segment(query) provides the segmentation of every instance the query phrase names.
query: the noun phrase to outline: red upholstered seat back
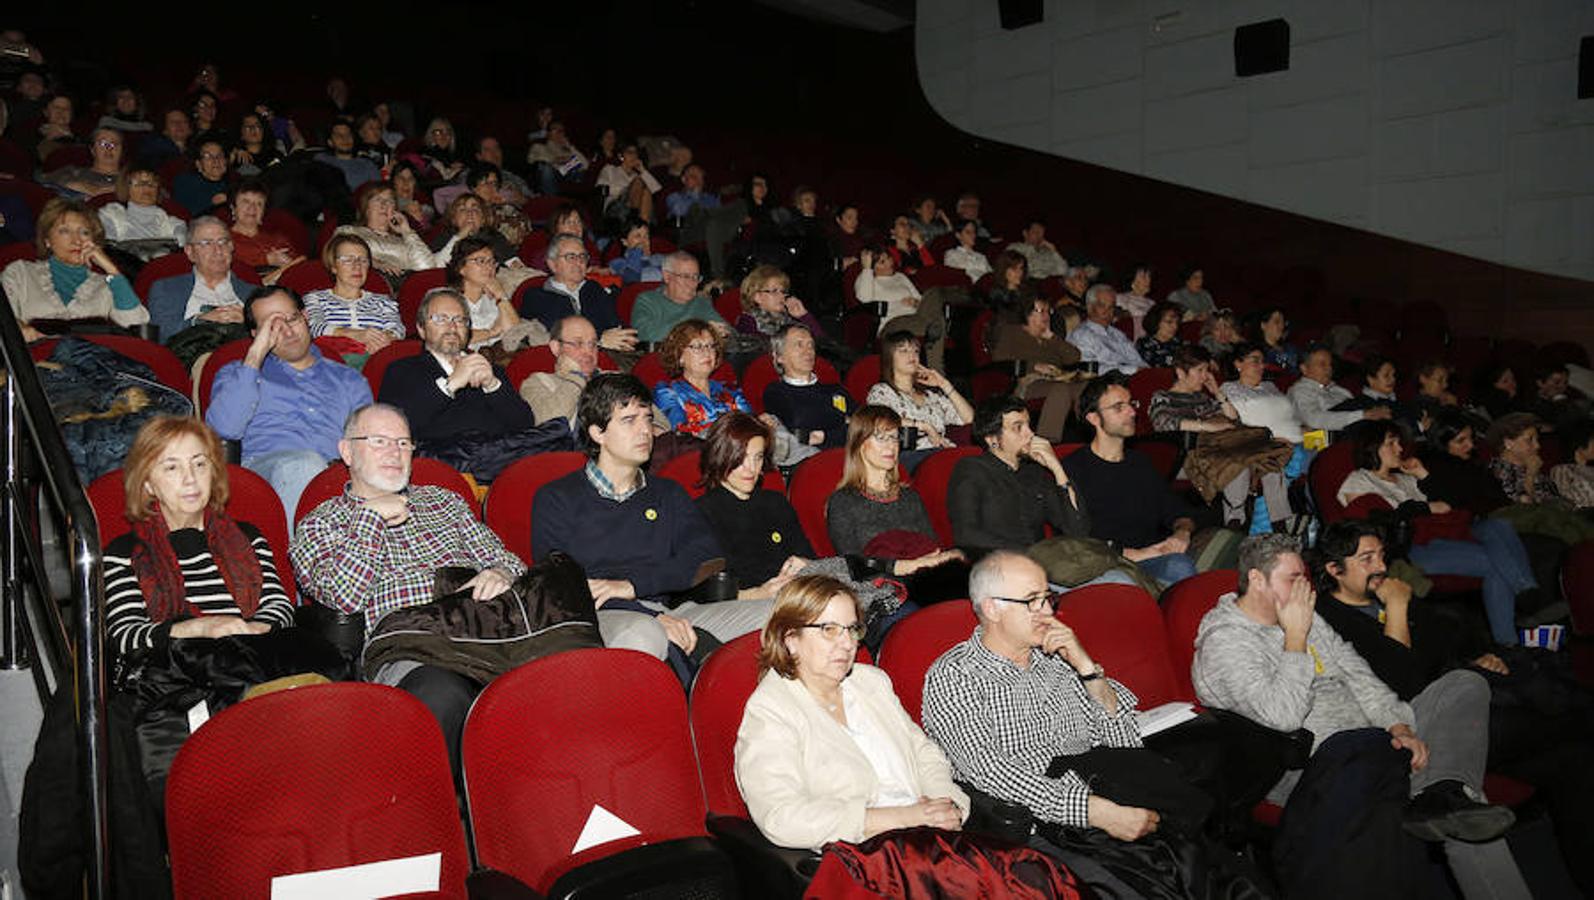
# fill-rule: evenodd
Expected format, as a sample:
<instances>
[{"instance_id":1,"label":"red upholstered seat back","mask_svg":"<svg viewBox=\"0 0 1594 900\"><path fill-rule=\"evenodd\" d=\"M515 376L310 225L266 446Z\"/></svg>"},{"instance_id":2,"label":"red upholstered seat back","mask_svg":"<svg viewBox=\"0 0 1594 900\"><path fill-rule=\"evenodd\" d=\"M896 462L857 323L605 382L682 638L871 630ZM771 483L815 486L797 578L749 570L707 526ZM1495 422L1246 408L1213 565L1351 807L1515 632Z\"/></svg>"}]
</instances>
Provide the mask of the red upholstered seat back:
<instances>
[{"instance_id":1,"label":"red upholstered seat back","mask_svg":"<svg viewBox=\"0 0 1594 900\"><path fill-rule=\"evenodd\" d=\"M387 368L396 361L418 355L424 346L419 339L405 339L391 343L368 357L361 371L370 386L373 398L379 397L382 383Z\"/></svg>"},{"instance_id":2,"label":"red upholstered seat back","mask_svg":"<svg viewBox=\"0 0 1594 900\"><path fill-rule=\"evenodd\" d=\"M531 514L535 493L543 485L584 467L586 455L576 451L543 452L520 459L504 469L493 483L484 503L484 521L499 537L507 548L527 563L531 564Z\"/></svg>"},{"instance_id":3,"label":"red upholstered seat back","mask_svg":"<svg viewBox=\"0 0 1594 900\"><path fill-rule=\"evenodd\" d=\"M826 504L840 479L845 463L846 448L830 448L802 461L791 474L790 497L800 523L816 554L821 557L835 556L835 549L828 536L825 512Z\"/></svg>"},{"instance_id":4,"label":"red upholstered seat back","mask_svg":"<svg viewBox=\"0 0 1594 900\"><path fill-rule=\"evenodd\" d=\"M105 347L132 360L142 363L151 369L157 381L177 391L187 398L192 396L192 386L189 373L172 351L159 344L135 336L112 334L75 335ZM48 358L58 343L59 339L49 339L29 344L29 353L36 362Z\"/></svg>"},{"instance_id":5,"label":"red upholstered seat back","mask_svg":"<svg viewBox=\"0 0 1594 900\"><path fill-rule=\"evenodd\" d=\"M166 818L174 889L177 898L268 897L273 877L441 852L440 891L432 896L464 899L469 863L442 735L433 715L414 696L387 686L342 682L281 691L245 701L218 713L186 741L171 767L166 794Z\"/></svg>"},{"instance_id":6,"label":"red upholstered seat back","mask_svg":"<svg viewBox=\"0 0 1594 900\"><path fill-rule=\"evenodd\" d=\"M745 817L749 815L735 779L734 766L734 745L746 702L757 685L757 655L761 645L761 632L755 632L738 637L715 650L707 659L693 681L690 700L691 728L709 814ZM859 644L856 660L868 664L871 660L868 650Z\"/></svg>"},{"instance_id":7,"label":"red upholstered seat back","mask_svg":"<svg viewBox=\"0 0 1594 900\"><path fill-rule=\"evenodd\" d=\"M844 385L848 393L858 405L865 404L869 391L875 383L880 382L881 362L878 353L860 357L848 371L845 377Z\"/></svg>"},{"instance_id":8,"label":"red upholstered seat back","mask_svg":"<svg viewBox=\"0 0 1594 900\"><path fill-rule=\"evenodd\" d=\"M558 653L529 662L494 680L477 699L466 722L461 751L473 834L479 862L544 892L563 873L582 864L642 845L705 834L706 810L691 741L684 693L677 678L661 660L631 650L583 649ZM641 832L573 854L572 849L597 805Z\"/></svg>"},{"instance_id":9,"label":"red upholstered seat back","mask_svg":"<svg viewBox=\"0 0 1594 900\"><path fill-rule=\"evenodd\" d=\"M977 622L971 604L961 599L939 603L918 611L901 620L888 631L880 650L880 667L890 675L895 692L907 713L917 722L922 722L922 698L925 675L933 662L954 645L970 637Z\"/></svg>"},{"instance_id":10,"label":"red upholstered seat back","mask_svg":"<svg viewBox=\"0 0 1594 900\"><path fill-rule=\"evenodd\" d=\"M228 464L229 497L224 511L234 520L254 525L266 539L270 547L279 577L289 598L297 602L298 594L289 553L289 539L286 521L278 495L266 480L254 472L236 464ZM133 529L124 514L125 499L122 468L98 477L87 486L86 492L99 524L102 546Z\"/></svg>"},{"instance_id":11,"label":"red upholstered seat back","mask_svg":"<svg viewBox=\"0 0 1594 900\"><path fill-rule=\"evenodd\" d=\"M1177 696L1181 699L1196 700L1190 672L1195 652L1194 642L1200 621L1223 594L1236 591L1238 573L1234 570L1212 570L1178 582L1165 591L1161 601L1169 656L1177 686Z\"/></svg>"},{"instance_id":12,"label":"red upholstered seat back","mask_svg":"<svg viewBox=\"0 0 1594 900\"><path fill-rule=\"evenodd\" d=\"M1168 651L1163 620L1155 599L1138 587L1118 584L1103 584L1078 589L1064 595L1057 611L1057 618L1073 629L1090 656L1114 678L1133 690L1139 699L1139 709L1149 709L1181 697Z\"/></svg>"},{"instance_id":13,"label":"red upholstered seat back","mask_svg":"<svg viewBox=\"0 0 1594 900\"><path fill-rule=\"evenodd\" d=\"M965 458L985 452L980 447L960 446L937 451L923 461L914 473L914 488L919 493L942 546L951 547L954 543L947 501L950 476L957 463Z\"/></svg>"}]
</instances>

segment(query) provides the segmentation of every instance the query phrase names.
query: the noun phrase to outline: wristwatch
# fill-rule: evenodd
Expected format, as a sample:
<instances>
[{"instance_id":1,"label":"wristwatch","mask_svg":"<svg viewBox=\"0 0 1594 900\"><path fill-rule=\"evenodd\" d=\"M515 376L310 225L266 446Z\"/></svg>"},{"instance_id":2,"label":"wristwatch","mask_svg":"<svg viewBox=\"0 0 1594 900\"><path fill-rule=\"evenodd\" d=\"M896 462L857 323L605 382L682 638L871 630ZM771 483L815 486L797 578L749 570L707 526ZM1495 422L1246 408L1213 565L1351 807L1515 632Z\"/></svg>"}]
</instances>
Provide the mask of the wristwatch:
<instances>
[{"instance_id":1,"label":"wristwatch","mask_svg":"<svg viewBox=\"0 0 1594 900\"><path fill-rule=\"evenodd\" d=\"M1079 678L1081 682L1089 682L1103 678L1105 674L1103 667L1098 662L1091 672L1079 674Z\"/></svg>"}]
</instances>

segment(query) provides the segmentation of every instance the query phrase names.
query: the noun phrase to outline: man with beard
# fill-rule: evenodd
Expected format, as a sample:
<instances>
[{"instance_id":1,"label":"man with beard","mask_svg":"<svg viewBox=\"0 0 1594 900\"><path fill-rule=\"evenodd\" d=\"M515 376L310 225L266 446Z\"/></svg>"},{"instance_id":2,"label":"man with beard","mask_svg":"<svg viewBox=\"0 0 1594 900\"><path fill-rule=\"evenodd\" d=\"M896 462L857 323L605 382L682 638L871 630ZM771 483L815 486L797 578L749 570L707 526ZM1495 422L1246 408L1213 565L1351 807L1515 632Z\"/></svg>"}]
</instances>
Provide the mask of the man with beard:
<instances>
[{"instance_id":1,"label":"man with beard","mask_svg":"<svg viewBox=\"0 0 1594 900\"><path fill-rule=\"evenodd\" d=\"M456 495L443 487L409 485L414 442L403 412L386 404L372 404L355 411L348 419L337 447L351 477L342 494L324 502L301 521L291 544L291 558L307 595L317 603L347 613L363 613L368 635L386 613L433 601L435 572L442 567L466 567L479 573L461 586L477 600L491 599L504 592L526 568ZM414 693L433 713L441 725L456 774L459 770L459 738L469 706L482 685L454 671L410 660L388 662L375 673L374 680Z\"/></svg>"}]
</instances>

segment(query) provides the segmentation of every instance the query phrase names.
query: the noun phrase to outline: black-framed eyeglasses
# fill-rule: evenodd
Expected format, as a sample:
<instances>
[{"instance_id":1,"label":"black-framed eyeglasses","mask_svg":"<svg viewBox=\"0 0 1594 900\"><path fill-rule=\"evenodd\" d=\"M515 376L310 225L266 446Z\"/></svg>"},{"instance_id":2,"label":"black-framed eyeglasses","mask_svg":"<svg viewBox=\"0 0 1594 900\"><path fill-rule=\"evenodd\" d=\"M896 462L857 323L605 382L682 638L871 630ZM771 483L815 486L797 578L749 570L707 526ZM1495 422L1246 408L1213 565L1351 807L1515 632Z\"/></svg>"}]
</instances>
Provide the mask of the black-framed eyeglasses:
<instances>
[{"instance_id":1,"label":"black-framed eyeglasses","mask_svg":"<svg viewBox=\"0 0 1594 900\"><path fill-rule=\"evenodd\" d=\"M834 641L838 639L844 634L850 635L854 641L861 641L867 628L861 623L844 624L833 622L808 623L799 627L807 629L817 629L826 639Z\"/></svg>"},{"instance_id":2,"label":"black-framed eyeglasses","mask_svg":"<svg viewBox=\"0 0 1594 900\"><path fill-rule=\"evenodd\" d=\"M1003 602L1025 605L1031 613L1039 613L1043 612L1054 613L1060 600L1060 594L1050 592L1046 592L1026 598L990 597L991 599Z\"/></svg>"}]
</instances>

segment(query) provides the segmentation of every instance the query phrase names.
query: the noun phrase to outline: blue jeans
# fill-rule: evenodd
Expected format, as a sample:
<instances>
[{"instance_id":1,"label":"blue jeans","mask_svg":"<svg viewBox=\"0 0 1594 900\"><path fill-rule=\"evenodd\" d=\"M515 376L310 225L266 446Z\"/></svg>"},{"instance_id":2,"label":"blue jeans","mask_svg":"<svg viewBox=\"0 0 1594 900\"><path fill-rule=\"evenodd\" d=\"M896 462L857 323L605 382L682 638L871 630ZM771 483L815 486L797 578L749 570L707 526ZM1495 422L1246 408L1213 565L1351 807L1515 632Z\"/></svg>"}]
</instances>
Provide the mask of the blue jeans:
<instances>
[{"instance_id":1,"label":"blue jeans","mask_svg":"<svg viewBox=\"0 0 1594 900\"><path fill-rule=\"evenodd\" d=\"M1154 579L1165 587L1193 576L1198 573L1194 561L1189 555L1182 553L1173 553L1138 561L1136 564L1142 573Z\"/></svg>"},{"instance_id":2,"label":"blue jeans","mask_svg":"<svg viewBox=\"0 0 1594 900\"><path fill-rule=\"evenodd\" d=\"M1436 540L1411 548L1410 560L1428 574L1447 574L1482 578L1485 610L1493 639L1504 646L1518 643L1515 624L1515 598L1518 593L1537 586L1524 548L1512 525L1503 519L1478 519L1472 524L1471 531L1475 541Z\"/></svg>"},{"instance_id":3,"label":"blue jeans","mask_svg":"<svg viewBox=\"0 0 1594 900\"><path fill-rule=\"evenodd\" d=\"M283 450L254 456L242 461L243 466L258 474L271 484L283 504L286 522L291 536L295 523L295 513L300 496L310 481L327 467L327 461L319 453L309 450Z\"/></svg>"}]
</instances>

